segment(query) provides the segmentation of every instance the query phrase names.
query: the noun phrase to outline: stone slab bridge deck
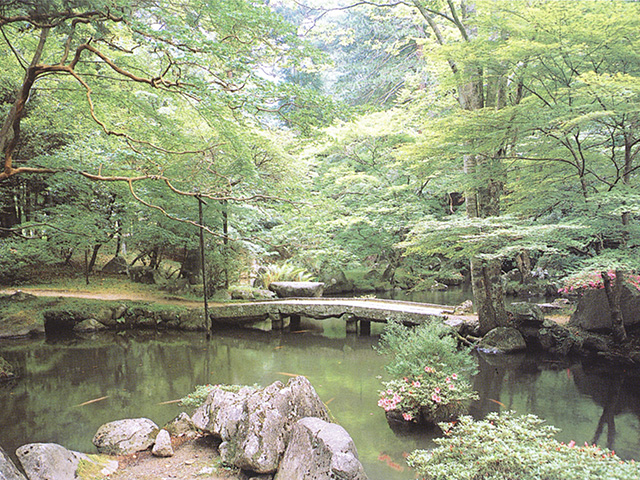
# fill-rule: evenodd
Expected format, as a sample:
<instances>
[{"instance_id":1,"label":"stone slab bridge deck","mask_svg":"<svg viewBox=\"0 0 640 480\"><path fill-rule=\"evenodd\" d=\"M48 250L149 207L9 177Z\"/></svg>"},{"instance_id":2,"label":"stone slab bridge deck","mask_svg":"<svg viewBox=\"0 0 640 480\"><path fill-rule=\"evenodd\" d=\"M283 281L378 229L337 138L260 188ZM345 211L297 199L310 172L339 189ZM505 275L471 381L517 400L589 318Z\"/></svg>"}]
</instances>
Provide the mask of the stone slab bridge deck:
<instances>
[{"instance_id":1,"label":"stone slab bridge deck","mask_svg":"<svg viewBox=\"0 0 640 480\"><path fill-rule=\"evenodd\" d=\"M230 324L246 324L270 320L273 331L284 329L286 319L289 319L290 328L295 329L299 327L301 317L308 317L321 320L340 316L346 320L346 329L348 333L356 333L359 325L360 334L370 334L370 322L386 323L390 320L395 320L407 325L419 325L436 319L444 320L454 307L449 306L426 304L402 301L377 299L331 298L289 298L277 300L259 301L219 305L209 308L209 315L213 323Z\"/></svg>"}]
</instances>

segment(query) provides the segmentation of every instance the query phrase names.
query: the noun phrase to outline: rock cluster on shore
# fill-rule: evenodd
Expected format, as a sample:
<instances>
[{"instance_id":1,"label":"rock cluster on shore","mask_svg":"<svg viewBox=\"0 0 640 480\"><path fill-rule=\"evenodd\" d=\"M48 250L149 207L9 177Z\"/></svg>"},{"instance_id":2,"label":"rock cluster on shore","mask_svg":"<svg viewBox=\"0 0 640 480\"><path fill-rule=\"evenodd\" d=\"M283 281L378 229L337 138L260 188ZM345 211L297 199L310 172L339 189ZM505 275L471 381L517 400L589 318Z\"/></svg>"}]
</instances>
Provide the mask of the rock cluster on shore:
<instances>
[{"instance_id":1,"label":"rock cluster on shore","mask_svg":"<svg viewBox=\"0 0 640 480\"><path fill-rule=\"evenodd\" d=\"M286 385L278 381L262 389L242 388L233 391L221 386L213 388L203 405L196 409L192 417L182 413L162 429L147 418L117 420L101 426L92 440L100 454L92 455L72 451L53 443L37 443L24 445L16 451L28 480L90 480L104 478L118 469L118 463L114 456L124 456L151 449L154 456L165 457L173 455L171 437L184 436L212 435L220 440L219 451L223 462L264 479L285 480L328 480L338 478L345 480L367 480L352 439L343 428L330 422L327 409L305 377L294 377ZM0 447L0 480L25 480L25 478Z\"/></svg>"}]
</instances>

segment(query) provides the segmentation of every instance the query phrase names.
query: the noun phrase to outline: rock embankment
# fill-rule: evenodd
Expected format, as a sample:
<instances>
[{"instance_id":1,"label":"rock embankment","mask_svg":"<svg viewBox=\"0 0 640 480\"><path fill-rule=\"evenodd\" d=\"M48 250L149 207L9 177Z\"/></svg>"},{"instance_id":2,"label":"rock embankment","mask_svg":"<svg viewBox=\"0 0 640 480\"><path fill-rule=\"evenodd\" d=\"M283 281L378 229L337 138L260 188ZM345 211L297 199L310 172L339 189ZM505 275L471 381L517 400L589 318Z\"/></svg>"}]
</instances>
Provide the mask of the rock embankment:
<instances>
[{"instance_id":1,"label":"rock embankment","mask_svg":"<svg viewBox=\"0 0 640 480\"><path fill-rule=\"evenodd\" d=\"M169 458L174 454L172 443L177 443L179 437L211 436L220 442L218 448L222 464L234 468L245 478L259 478L263 480L329 480L337 478L344 480L367 480L353 441L343 428L330 422L327 409L305 377L294 377L286 385L278 381L262 389L248 388L230 389L224 386L214 386L203 405L196 409L192 417L182 413L162 429L148 419L127 419L111 422L100 427L93 440L100 454L92 455L71 451L59 445L37 443L21 446L16 453L29 480L96 480L112 474L119 468L118 459L151 450L156 457ZM7 456L0 448L0 480L26 480ZM165 469L160 468L161 476L145 475L149 479L164 478ZM209 475L215 472L211 466L196 473L196 477L206 470ZM116 472L115 478L131 478L119 476Z\"/></svg>"}]
</instances>

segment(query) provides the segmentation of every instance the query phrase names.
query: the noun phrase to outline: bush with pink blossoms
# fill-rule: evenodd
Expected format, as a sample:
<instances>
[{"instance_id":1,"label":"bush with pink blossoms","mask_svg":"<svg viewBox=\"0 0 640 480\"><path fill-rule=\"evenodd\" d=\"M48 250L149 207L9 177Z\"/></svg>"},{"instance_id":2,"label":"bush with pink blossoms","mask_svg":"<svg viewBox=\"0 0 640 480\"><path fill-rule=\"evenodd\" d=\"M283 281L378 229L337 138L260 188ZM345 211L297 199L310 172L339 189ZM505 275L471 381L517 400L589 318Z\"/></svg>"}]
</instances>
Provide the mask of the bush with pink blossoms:
<instances>
[{"instance_id":1,"label":"bush with pink blossoms","mask_svg":"<svg viewBox=\"0 0 640 480\"><path fill-rule=\"evenodd\" d=\"M435 322L415 327L407 327L396 322L390 322L387 326L377 349L381 354L390 355L391 361L384 367L391 376L391 380L383 383L384 389L380 391L379 406L384 409L388 417L412 422L429 423L436 423L454 418L466 412L470 402L477 397L470 384L470 377L476 370L475 360L467 348L458 348L458 341L451 333L451 329L440 322Z\"/></svg>"},{"instance_id":2,"label":"bush with pink blossoms","mask_svg":"<svg viewBox=\"0 0 640 480\"><path fill-rule=\"evenodd\" d=\"M379 392L380 396L378 405L388 413L396 413L406 421L411 422L436 424L439 422L451 420L466 412L470 401L479 398L468 381L461 379L456 373L425 366L423 374L413 377L406 377L383 382L384 389Z\"/></svg>"},{"instance_id":3,"label":"bush with pink blossoms","mask_svg":"<svg viewBox=\"0 0 640 480\"><path fill-rule=\"evenodd\" d=\"M586 290L603 289L604 285L600 271L592 271L590 272L582 272L567 278L564 286L558 289L558 293L565 294L581 293ZM625 273L624 277L624 281L628 286L640 291L640 275ZM616 275L615 271L609 270L607 273L611 281L615 281Z\"/></svg>"}]
</instances>

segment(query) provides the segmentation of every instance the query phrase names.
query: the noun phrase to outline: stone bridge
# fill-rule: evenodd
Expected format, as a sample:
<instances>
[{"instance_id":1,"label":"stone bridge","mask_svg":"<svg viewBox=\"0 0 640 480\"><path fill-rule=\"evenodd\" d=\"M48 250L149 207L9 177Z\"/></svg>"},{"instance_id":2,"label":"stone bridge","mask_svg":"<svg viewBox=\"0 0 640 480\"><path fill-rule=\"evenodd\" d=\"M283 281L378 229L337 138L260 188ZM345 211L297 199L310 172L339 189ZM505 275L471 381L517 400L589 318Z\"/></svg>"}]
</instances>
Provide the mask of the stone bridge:
<instances>
[{"instance_id":1,"label":"stone bridge","mask_svg":"<svg viewBox=\"0 0 640 480\"><path fill-rule=\"evenodd\" d=\"M289 298L287 299L229 304L214 306L209 309L209 315L213 323L226 324L244 324L270 320L274 330L284 329L287 318L292 329L298 328L302 316L321 320L334 317L343 317L346 321L346 329L348 333L356 333L359 325L360 334L368 334L370 330L370 322L384 322L395 320L407 325L418 325L436 319L446 319L445 312L453 309L453 307L391 300L342 298Z\"/></svg>"}]
</instances>

